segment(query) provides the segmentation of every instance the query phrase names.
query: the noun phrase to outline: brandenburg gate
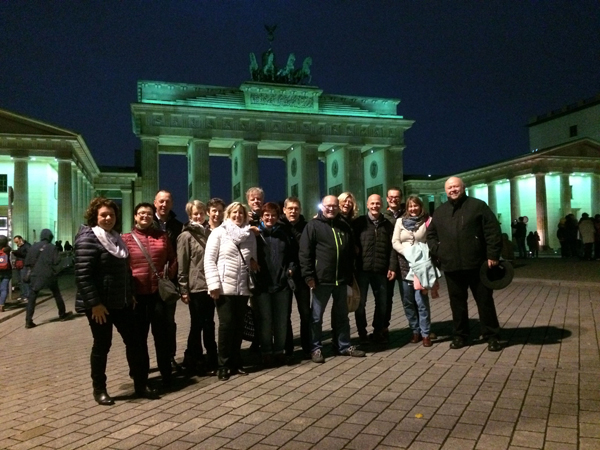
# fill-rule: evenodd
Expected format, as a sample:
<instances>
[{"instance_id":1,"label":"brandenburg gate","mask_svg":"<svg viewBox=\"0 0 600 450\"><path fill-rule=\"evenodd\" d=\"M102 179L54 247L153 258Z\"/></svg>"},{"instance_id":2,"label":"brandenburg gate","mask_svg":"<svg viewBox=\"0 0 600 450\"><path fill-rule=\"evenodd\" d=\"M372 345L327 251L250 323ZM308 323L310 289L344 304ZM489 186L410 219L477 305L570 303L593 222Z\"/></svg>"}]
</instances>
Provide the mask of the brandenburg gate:
<instances>
[{"instance_id":1,"label":"brandenburg gate","mask_svg":"<svg viewBox=\"0 0 600 450\"><path fill-rule=\"evenodd\" d=\"M309 74L306 58L301 74L274 70L271 58L262 69L251 65L252 81L245 82L238 88L149 81L138 81L137 102L131 105L134 133L141 139L142 200L150 201L159 187L159 154L187 155L188 173L188 198L206 201L210 198L211 175L209 167L209 156L230 157L232 174L232 201L245 201L244 194L249 187L262 185L258 173L258 158L280 158L285 161L286 173L273 173L272 177L286 177L287 194L299 197L307 214L314 211L320 199L319 160L325 163L325 192L336 195L347 190L353 192L363 208L367 196L373 193L384 195L390 186L402 186L404 134L414 123L397 114L398 99L389 99L325 94L319 88L300 84ZM288 68L293 61L290 54Z\"/></svg>"}]
</instances>

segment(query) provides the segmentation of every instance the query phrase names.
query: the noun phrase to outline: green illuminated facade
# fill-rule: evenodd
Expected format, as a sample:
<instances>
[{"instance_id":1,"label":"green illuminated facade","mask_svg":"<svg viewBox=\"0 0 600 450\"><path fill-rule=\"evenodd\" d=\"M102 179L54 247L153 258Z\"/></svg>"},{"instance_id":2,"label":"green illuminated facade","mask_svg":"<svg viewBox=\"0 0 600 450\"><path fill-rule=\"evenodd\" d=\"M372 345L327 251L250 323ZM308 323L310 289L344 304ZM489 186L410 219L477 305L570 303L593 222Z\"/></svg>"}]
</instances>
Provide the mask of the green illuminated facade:
<instances>
[{"instance_id":1,"label":"green illuminated facade","mask_svg":"<svg viewBox=\"0 0 600 450\"><path fill-rule=\"evenodd\" d=\"M233 88L140 80L138 84L138 102L131 105L135 133L141 140L142 198L151 198L158 188L158 154L179 154L188 156L188 198L209 199L210 193L209 156L220 156L230 158L232 175L232 201L241 200L247 188L261 184L258 174L258 158L277 158L285 160L287 172L273 175L287 178L287 195L298 195L309 214L314 211L321 198L318 161L324 162L326 175L324 182L327 193L337 194L349 190L355 193L363 206L368 193L385 194L388 187L403 184L402 152L404 147L404 133L414 123L396 114L399 100L335 95L326 95L316 87L248 81L237 88Z\"/></svg>"},{"instance_id":2,"label":"green illuminated facade","mask_svg":"<svg viewBox=\"0 0 600 450\"><path fill-rule=\"evenodd\" d=\"M81 135L64 129L4 110L0 110L0 234L12 236L19 234L31 242L38 241L41 229L46 228L52 230L56 240L72 241L83 219L85 210L91 198L100 193L121 200L124 207L131 209L131 199L138 174L130 172L101 172ZM130 213L123 220L123 229L131 229ZM11 189L14 195L11 203L9 193Z\"/></svg>"}]
</instances>

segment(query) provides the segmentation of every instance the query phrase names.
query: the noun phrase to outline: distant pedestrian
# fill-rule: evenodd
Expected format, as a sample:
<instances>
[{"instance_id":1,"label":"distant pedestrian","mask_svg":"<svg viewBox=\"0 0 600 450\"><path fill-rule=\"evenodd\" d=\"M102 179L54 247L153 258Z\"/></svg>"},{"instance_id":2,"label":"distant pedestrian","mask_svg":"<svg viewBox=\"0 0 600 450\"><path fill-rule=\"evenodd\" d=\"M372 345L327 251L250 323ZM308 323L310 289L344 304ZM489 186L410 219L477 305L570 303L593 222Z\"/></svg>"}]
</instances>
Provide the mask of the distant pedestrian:
<instances>
[{"instance_id":1,"label":"distant pedestrian","mask_svg":"<svg viewBox=\"0 0 600 450\"><path fill-rule=\"evenodd\" d=\"M13 242L17 245L17 249L12 252L15 257L15 263L14 267L17 271L19 282L20 295L19 300L23 301L27 301L30 291L30 283L25 281L24 278L26 270L24 263L28 252L31 247L31 244L25 240L20 235L16 235L13 239Z\"/></svg>"},{"instance_id":2,"label":"distant pedestrian","mask_svg":"<svg viewBox=\"0 0 600 450\"><path fill-rule=\"evenodd\" d=\"M527 258L527 253L526 246L527 226L524 217L519 217L516 223L512 223L513 232L513 236L517 243L519 258Z\"/></svg>"},{"instance_id":3,"label":"distant pedestrian","mask_svg":"<svg viewBox=\"0 0 600 450\"><path fill-rule=\"evenodd\" d=\"M583 260L593 260L593 249L595 237L595 229L593 220L590 218L588 213L583 213L581 218L579 222L579 232L583 246Z\"/></svg>"},{"instance_id":4,"label":"distant pedestrian","mask_svg":"<svg viewBox=\"0 0 600 450\"><path fill-rule=\"evenodd\" d=\"M12 268L10 260L10 253L12 249L8 244L8 238L4 235L0 235L0 312L5 312L5 303L8 296L10 282L12 275Z\"/></svg>"},{"instance_id":5,"label":"distant pedestrian","mask_svg":"<svg viewBox=\"0 0 600 450\"><path fill-rule=\"evenodd\" d=\"M60 320L64 320L73 314L71 311L66 311L65 304L60 290L58 284L57 269L60 262L60 256L57 248L51 243L54 237L50 229L43 229L40 234L40 241L36 243L29 249L25 262L25 266L28 270L31 290L28 298L25 327L29 329L37 326L33 321L37 297L42 289L49 288L53 294L58 310Z\"/></svg>"}]
</instances>

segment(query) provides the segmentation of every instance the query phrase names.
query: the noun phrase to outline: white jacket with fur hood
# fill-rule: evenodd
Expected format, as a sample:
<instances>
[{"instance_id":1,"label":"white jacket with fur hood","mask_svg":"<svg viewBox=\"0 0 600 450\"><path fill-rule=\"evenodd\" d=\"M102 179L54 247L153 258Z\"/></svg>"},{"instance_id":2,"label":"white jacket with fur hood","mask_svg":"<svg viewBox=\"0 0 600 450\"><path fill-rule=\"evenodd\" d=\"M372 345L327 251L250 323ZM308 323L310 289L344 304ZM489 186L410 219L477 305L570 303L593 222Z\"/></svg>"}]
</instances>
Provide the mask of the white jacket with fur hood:
<instances>
[{"instance_id":1,"label":"white jacket with fur hood","mask_svg":"<svg viewBox=\"0 0 600 450\"><path fill-rule=\"evenodd\" d=\"M239 227L227 218L221 226L212 231L207 241L204 262L206 280L208 291L219 290L221 295L238 295L247 296L251 295L248 285L248 273L239 251L238 246L245 260L249 265L251 259L257 260L256 236L249 230L249 226Z\"/></svg>"}]
</instances>

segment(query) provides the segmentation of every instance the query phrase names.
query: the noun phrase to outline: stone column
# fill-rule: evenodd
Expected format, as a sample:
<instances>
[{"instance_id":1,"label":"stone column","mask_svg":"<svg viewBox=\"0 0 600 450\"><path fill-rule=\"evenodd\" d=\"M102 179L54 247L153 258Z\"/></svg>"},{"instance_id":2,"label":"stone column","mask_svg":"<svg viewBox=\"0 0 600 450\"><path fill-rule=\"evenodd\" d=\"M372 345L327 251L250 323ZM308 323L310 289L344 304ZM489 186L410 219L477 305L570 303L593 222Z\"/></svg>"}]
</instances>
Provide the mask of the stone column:
<instances>
[{"instance_id":1,"label":"stone column","mask_svg":"<svg viewBox=\"0 0 600 450\"><path fill-rule=\"evenodd\" d=\"M127 233L132 229L133 223L133 195L131 187L121 187L122 204L121 209L122 225L122 229L123 233Z\"/></svg>"},{"instance_id":2,"label":"stone column","mask_svg":"<svg viewBox=\"0 0 600 450\"><path fill-rule=\"evenodd\" d=\"M361 214L364 214L366 201L364 183L364 161L362 155L360 146L347 146L344 152L345 161L344 165L346 169L344 176L344 191L351 191L358 202ZM349 189L351 185L353 189Z\"/></svg>"},{"instance_id":3,"label":"stone column","mask_svg":"<svg viewBox=\"0 0 600 450\"><path fill-rule=\"evenodd\" d=\"M569 177L571 175L568 173L560 173L560 201L562 212L562 217L564 217L572 212L571 199L572 194L571 189Z\"/></svg>"},{"instance_id":4,"label":"stone column","mask_svg":"<svg viewBox=\"0 0 600 450\"><path fill-rule=\"evenodd\" d=\"M311 217L317 213L317 206L320 202L319 168L318 161L318 144L302 144L302 152L303 160L299 162L302 166L302 187L300 200L306 217Z\"/></svg>"},{"instance_id":5,"label":"stone column","mask_svg":"<svg viewBox=\"0 0 600 450\"><path fill-rule=\"evenodd\" d=\"M159 188L159 169L158 146L158 138L154 137L142 137L141 140L142 145L141 152L142 191L142 201L148 202L152 202L156 193Z\"/></svg>"},{"instance_id":6,"label":"stone column","mask_svg":"<svg viewBox=\"0 0 600 450\"><path fill-rule=\"evenodd\" d=\"M517 220L520 215L520 206L519 197L518 182L518 178L514 177L510 179L510 198L511 206L510 204L511 218L511 226L513 221Z\"/></svg>"},{"instance_id":7,"label":"stone column","mask_svg":"<svg viewBox=\"0 0 600 450\"><path fill-rule=\"evenodd\" d=\"M400 147L391 147L382 151L385 151L385 159L386 163L384 168L386 172L385 176L386 184L383 192L384 196L387 195L387 191L392 187L399 187L404 193L403 180L403 149Z\"/></svg>"},{"instance_id":8,"label":"stone column","mask_svg":"<svg viewBox=\"0 0 600 450\"><path fill-rule=\"evenodd\" d=\"M88 206L89 202L86 203L85 198L85 194L87 189L84 176L81 171L78 171L77 174L78 192L77 193L78 199L77 203L78 207L76 219L76 223L80 224L84 222L84 218L83 217Z\"/></svg>"},{"instance_id":9,"label":"stone column","mask_svg":"<svg viewBox=\"0 0 600 450\"><path fill-rule=\"evenodd\" d=\"M491 182L487 184L488 192L488 205L497 217L498 212L497 211L497 205L496 186L494 182Z\"/></svg>"},{"instance_id":10,"label":"stone column","mask_svg":"<svg viewBox=\"0 0 600 450\"><path fill-rule=\"evenodd\" d=\"M209 153L209 140L191 139L188 144L187 157L188 155L188 201L195 199L200 200L205 203L210 199L210 176Z\"/></svg>"},{"instance_id":11,"label":"stone column","mask_svg":"<svg viewBox=\"0 0 600 450\"><path fill-rule=\"evenodd\" d=\"M592 217L596 214L600 213L600 174L591 173L591 210L590 214Z\"/></svg>"},{"instance_id":12,"label":"stone column","mask_svg":"<svg viewBox=\"0 0 600 450\"><path fill-rule=\"evenodd\" d=\"M72 187L72 172L71 168L72 162L70 159L58 159L58 188L57 211L57 233L55 240L69 240L71 243L73 239L73 220Z\"/></svg>"},{"instance_id":13,"label":"stone column","mask_svg":"<svg viewBox=\"0 0 600 450\"><path fill-rule=\"evenodd\" d=\"M29 211L28 174L28 158L14 157L14 188L14 199L12 217L12 229L13 235L21 235L25 240L30 240L29 233Z\"/></svg>"},{"instance_id":14,"label":"stone column","mask_svg":"<svg viewBox=\"0 0 600 450\"><path fill-rule=\"evenodd\" d=\"M245 193L250 187L259 186L258 167L258 142L243 141L245 142L237 142L232 151L232 180L233 184L232 197L233 201L240 201L245 203Z\"/></svg>"},{"instance_id":15,"label":"stone column","mask_svg":"<svg viewBox=\"0 0 600 450\"><path fill-rule=\"evenodd\" d=\"M82 221L79 216L80 206L78 201L79 197L78 192L81 187L78 183L78 168L76 164L71 164L71 183L72 191L71 189L72 209L72 234L73 239L76 234ZM66 239L72 244L74 242L70 239ZM63 243L64 246L64 240Z\"/></svg>"},{"instance_id":16,"label":"stone column","mask_svg":"<svg viewBox=\"0 0 600 450\"><path fill-rule=\"evenodd\" d=\"M536 207L537 225L536 223L537 230L540 236L540 249L545 249L548 244L548 218L547 197L546 190L545 173L535 173L536 185Z\"/></svg>"}]
</instances>

